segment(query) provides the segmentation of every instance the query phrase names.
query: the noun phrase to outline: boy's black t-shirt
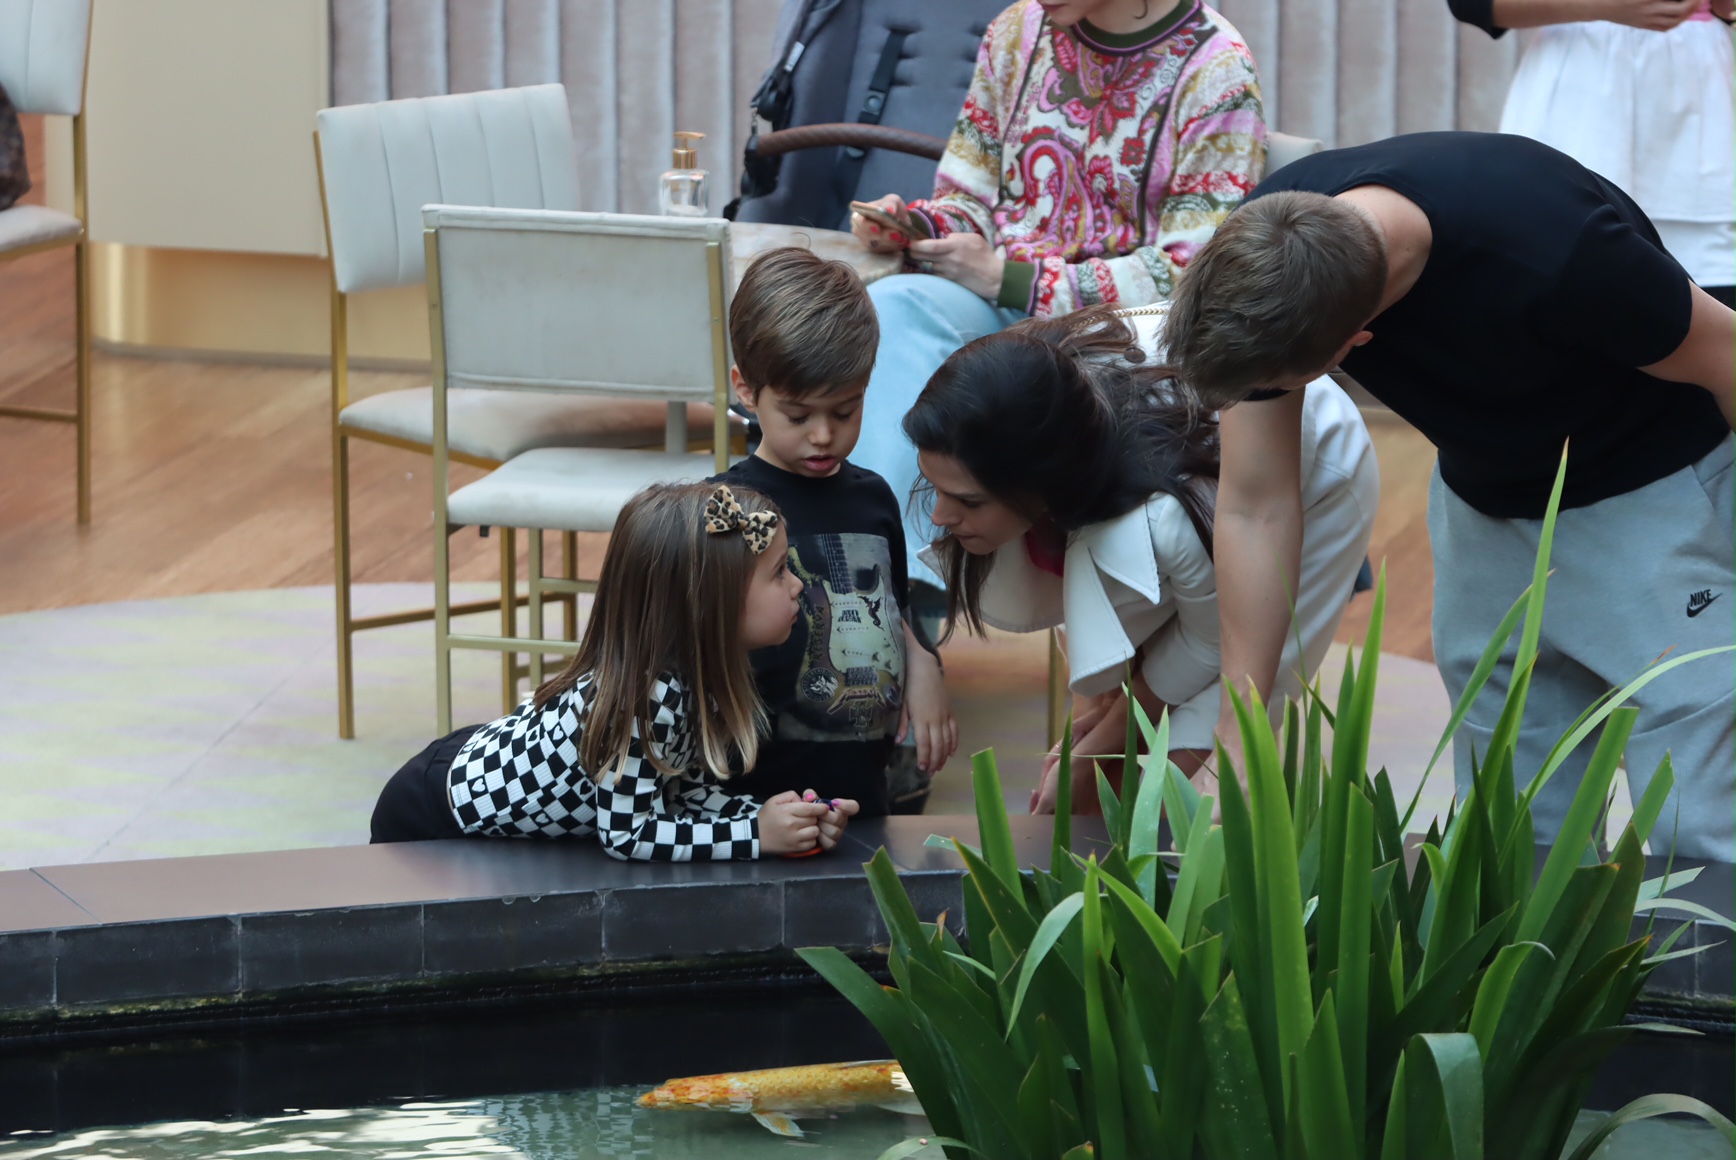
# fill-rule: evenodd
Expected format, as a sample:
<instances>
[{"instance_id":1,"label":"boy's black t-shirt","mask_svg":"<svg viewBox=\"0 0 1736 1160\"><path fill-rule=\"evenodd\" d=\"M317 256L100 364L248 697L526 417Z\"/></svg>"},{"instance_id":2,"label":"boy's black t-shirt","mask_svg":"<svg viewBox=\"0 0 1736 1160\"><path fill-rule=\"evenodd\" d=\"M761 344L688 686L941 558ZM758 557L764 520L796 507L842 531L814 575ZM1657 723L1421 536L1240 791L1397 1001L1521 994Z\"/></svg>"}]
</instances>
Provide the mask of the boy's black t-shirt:
<instances>
[{"instance_id":1,"label":"boy's black t-shirt","mask_svg":"<svg viewBox=\"0 0 1736 1160\"><path fill-rule=\"evenodd\" d=\"M892 752L903 703L905 660L904 614L908 606L905 546L900 508L888 484L876 473L846 462L831 476L818 479L787 472L757 457L748 457L716 480L766 493L785 514L792 569L803 581L802 610L785 644L755 651L751 657L758 687L770 717L772 734L762 745L754 770L730 780L729 790L765 798L786 790L814 789L822 798L854 798L865 816L885 815L889 808L885 771Z\"/></svg>"},{"instance_id":2,"label":"boy's black t-shirt","mask_svg":"<svg viewBox=\"0 0 1736 1160\"><path fill-rule=\"evenodd\" d=\"M1374 338L1345 358L1341 368L1436 444L1443 481L1471 506L1495 518L1539 518L1544 514L1565 439L1572 440L1563 507L1583 506L1639 488L1692 464L1731 433L1711 395L1697 386L1660 381L1635 368L1660 361L1678 349L1690 329L1690 282L1639 207L1616 186L1556 150L1518 135L1440 132L1409 135L1310 156L1286 166L1257 187L1250 199L1284 189L1335 195L1360 185L1385 185L1416 203L1430 220L1434 238L1425 269L1413 289L1367 326Z\"/></svg>"}]
</instances>

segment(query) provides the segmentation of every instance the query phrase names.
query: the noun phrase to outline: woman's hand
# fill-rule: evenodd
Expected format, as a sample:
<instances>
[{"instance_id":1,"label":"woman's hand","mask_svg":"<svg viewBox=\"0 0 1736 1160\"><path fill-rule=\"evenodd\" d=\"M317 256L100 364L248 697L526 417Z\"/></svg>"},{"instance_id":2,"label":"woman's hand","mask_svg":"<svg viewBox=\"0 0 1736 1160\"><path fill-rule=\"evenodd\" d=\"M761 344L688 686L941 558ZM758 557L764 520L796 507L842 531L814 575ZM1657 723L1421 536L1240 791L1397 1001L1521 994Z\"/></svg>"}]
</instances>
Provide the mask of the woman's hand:
<instances>
[{"instance_id":1,"label":"woman's hand","mask_svg":"<svg viewBox=\"0 0 1736 1160\"><path fill-rule=\"evenodd\" d=\"M955 233L942 238L918 240L910 243L908 250L910 256L924 272L931 273L955 282L992 303L1000 294L1005 262L984 237L973 233Z\"/></svg>"},{"instance_id":2,"label":"woman's hand","mask_svg":"<svg viewBox=\"0 0 1736 1160\"><path fill-rule=\"evenodd\" d=\"M1082 708L1076 719L1071 778L1074 815L1097 814L1096 762L1099 757L1119 757L1124 753L1127 722L1127 700L1119 690L1097 697L1081 699ZM1031 794L1030 809L1033 814L1051 814L1055 812L1060 772L1058 748L1045 757L1039 785Z\"/></svg>"},{"instance_id":3,"label":"woman's hand","mask_svg":"<svg viewBox=\"0 0 1736 1160\"><path fill-rule=\"evenodd\" d=\"M828 803L802 800L794 791L786 791L768 799L761 807L759 815L759 832L762 856L778 856L808 852L820 847L822 837L821 821L830 811Z\"/></svg>"},{"instance_id":4,"label":"woman's hand","mask_svg":"<svg viewBox=\"0 0 1736 1160\"><path fill-rule=\"evenodd\" d=\"M851 232L872 251L878 253L898 252L906 249L912 234L908 226L903 233L887 230L877 223L868 220L859 213L851 212ZM908 222L905 204L900 196L893 193L867 203L881 209L891 217L901 222Z\"/></svg>"},{"instance_id":5,"label":"woman's hand","mask_svg":"<svg viewBox=\"0 0 1736 1160\"><path fill-rule=\"evenodd\" d=\"M834 848L846 829L850 818L859 812L859 803L852 799L832 799L828 802L819 800L814 790L805 790L802 796L803 801L817 804L825 810L818 820L819 835L818 844L820 850L830 850Z\"/></svg>"}]
</instances>

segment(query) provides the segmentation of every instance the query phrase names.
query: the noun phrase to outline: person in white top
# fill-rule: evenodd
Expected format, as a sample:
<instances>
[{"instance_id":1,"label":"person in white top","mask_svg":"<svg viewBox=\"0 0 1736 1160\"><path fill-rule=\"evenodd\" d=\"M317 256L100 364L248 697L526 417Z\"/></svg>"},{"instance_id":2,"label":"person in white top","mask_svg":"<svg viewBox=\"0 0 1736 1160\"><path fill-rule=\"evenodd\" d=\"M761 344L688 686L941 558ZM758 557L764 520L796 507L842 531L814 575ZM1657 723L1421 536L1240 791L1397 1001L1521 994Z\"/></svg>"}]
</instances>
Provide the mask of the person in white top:
<instances>
[{"instance_id":1,"label":"person in white top","mask_svg":"<svg viewBox=\"0 0 1736 1160\"><path fill-rule=\"evenodd\" d=\"M1127 679L1148 714L1170 713L1171 758L1207 792L1216 792L1208 761L1220 708L1219 624L1211 543L1218 460L1215 414L1202 414L1168 378L1160 338L1166 304L1120 314L1098 307L1056 319L1031 319L962 347L935 373L902 423L919 452L922 492L938 535L923 556L948 582L948 635L962 624L980 634L984 625L1022 633L1064 625L1075 710L1075 753L1121 754L1128 708L1122 688ZM1272 703L1298 695L1324 658L1364 561L1379 495L1378 462L1357 408L1338 386L1323 377L1307 386L1302 461L1304 540L1292 635ZM1053 810L1058 754L1050 754L1032 797L1033 813ZM1093 762L1080 759L1072 772L1076 802L1085 810L1095 800Z\"/></svg>"},{"instance_id":2,"label":"person in white top","mask_svg":"<svg viewBox=\"0 0 1736 1160\"><path fill-rule=\"evenodd\" d=\"M1500 38L1509 29L1530 30L1504 106L1500 130L1533 138L1564 152L1629 193L1655 225L1664 245L1697 284L1728 306L1736 306L1736 50L1731 35L1732 0L1448 0L1456 18Z\"/></svg>"}]
</instances>

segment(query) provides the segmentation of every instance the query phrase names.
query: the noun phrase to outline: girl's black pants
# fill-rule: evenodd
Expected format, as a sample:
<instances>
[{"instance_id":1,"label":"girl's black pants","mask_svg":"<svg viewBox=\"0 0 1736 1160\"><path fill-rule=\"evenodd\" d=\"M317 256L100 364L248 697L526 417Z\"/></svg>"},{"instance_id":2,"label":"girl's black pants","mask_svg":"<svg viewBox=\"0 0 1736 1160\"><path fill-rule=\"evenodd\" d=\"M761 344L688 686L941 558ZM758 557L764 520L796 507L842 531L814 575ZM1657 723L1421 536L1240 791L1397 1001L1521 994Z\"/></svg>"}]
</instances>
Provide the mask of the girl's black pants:
<instances>
[{"instance_id":1,"label":"girl's black pants","mask_svg":"<svg viewBox=\"0 0 1736 1160\"><path fill-rule=\"evenodd\" d=\"M448 787L448 776L452 763L467 740L480 726L467 726L431 743L393 775L381 792L372 815L370 843L381 843L456 838L465 836L452 812Z\"/></svg>"}]
</instances>

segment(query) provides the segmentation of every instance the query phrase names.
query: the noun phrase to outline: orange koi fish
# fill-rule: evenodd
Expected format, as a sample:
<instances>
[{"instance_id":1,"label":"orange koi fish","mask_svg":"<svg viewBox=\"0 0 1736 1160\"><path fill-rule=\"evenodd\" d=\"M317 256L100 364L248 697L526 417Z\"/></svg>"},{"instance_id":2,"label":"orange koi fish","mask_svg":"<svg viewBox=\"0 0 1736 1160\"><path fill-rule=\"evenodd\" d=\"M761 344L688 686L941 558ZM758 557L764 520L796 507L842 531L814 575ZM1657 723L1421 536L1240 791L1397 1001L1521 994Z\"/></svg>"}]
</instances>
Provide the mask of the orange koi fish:
<instances>
[{"instance_id":1,"label":"orange koi fish","mask_svg":"<svg viewBox=\"0 0 1736 1160\"><path fill-rule=\"evenodd\" d=\"M923 1112L904 1073L894 1059L800 1066L672 1079L637 1098L640 1107L709 1110L749 1114L764 1127L780 1136L799 1137L804 1135L793 1119L833 1111L872 1106L917 1116Z\"/></svg>"}]
</instances>

